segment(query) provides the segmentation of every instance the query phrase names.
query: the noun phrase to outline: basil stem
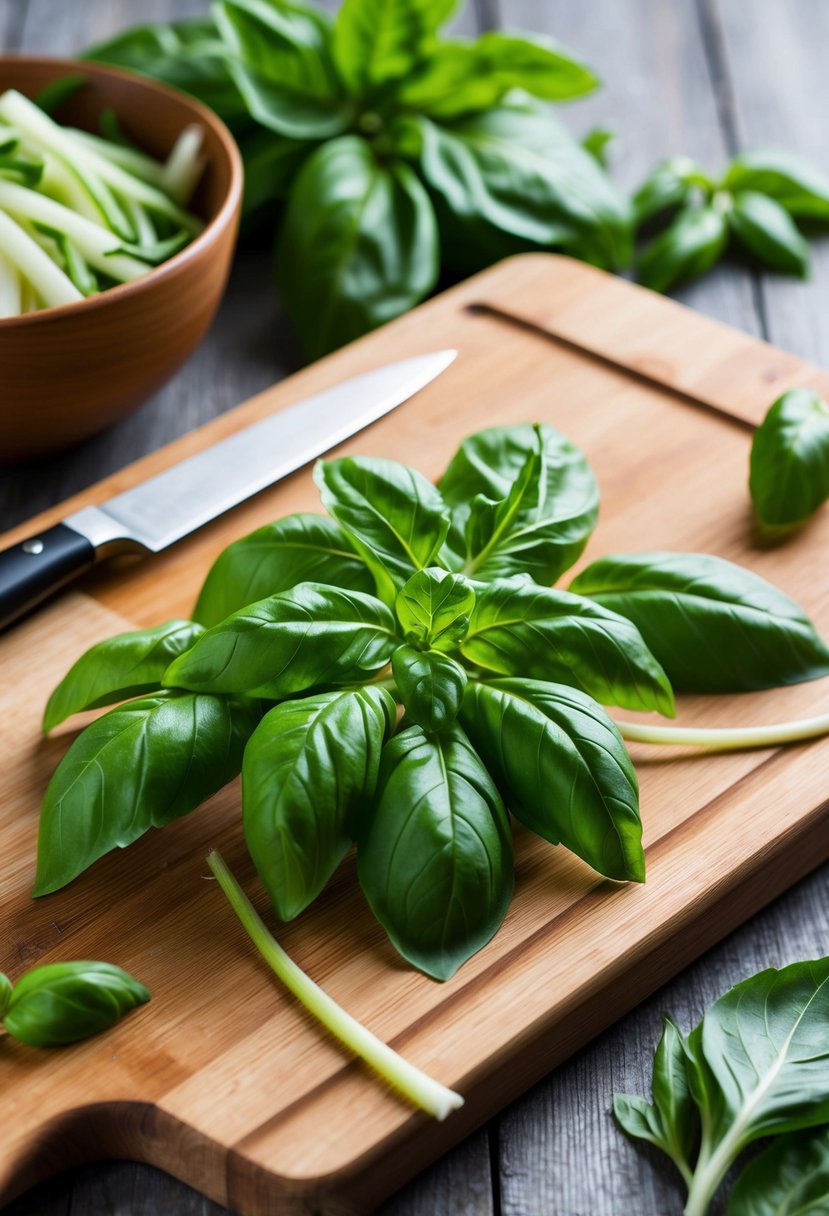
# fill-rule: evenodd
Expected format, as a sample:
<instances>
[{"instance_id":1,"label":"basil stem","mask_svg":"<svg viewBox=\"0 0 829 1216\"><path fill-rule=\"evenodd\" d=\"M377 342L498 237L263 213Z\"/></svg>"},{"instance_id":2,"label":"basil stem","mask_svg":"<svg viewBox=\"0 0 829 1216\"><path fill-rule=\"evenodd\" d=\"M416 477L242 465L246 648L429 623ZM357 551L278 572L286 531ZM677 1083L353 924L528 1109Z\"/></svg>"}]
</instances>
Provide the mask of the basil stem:
<instances>
[{"instance_id":1,"label":"basil stem","mask_svg":"<svg viewBox=\"0 0 829 1216\"><path fill-rule=\"evenodd\" d=\"M722 750L776 746L820 737L829 733L829 713L790 722L743 728L696 728L668 727L616 721L616 725L623 738L630 742L699 746Z\"/></svg>"},{"instance_id":2,"label":"basil stem","mask_svg":"<svg viewBox=\"0 0 829 1216\"><path fill-rule=\"evenodd\" d=\"M219 853L214 850L207 856L208 865L240 921L262 956L277 976L298 999L300 1003L336 1037L414 1104L441 1121L463 1104L463 1097L438 1082L407 1061L350 1015L301 970L271 935Z\"/></svg>"}]
</instances>

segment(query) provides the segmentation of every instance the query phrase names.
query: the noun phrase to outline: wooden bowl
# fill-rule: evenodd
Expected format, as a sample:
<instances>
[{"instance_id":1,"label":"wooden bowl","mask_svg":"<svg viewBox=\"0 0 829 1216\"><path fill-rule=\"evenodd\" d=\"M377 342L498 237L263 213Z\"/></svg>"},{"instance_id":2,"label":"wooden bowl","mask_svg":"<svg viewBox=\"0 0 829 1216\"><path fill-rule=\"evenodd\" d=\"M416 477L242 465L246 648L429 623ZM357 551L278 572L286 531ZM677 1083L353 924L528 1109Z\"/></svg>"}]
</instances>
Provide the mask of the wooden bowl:
<instances>
[{"instance_id":1,"label":"wooden bowl","mask_svg":"<svg viewBox=\"0 0 829 1216\"><path fill-rule=\"evenodd\" d=\"M59 59L8 56L0 59L0 92L11 87L32 98L44 85L71 72L81 72L89 83L65 102L57 116L62 123L97 131L99 111L111 106L127 134L154 156L165 158L183 127L196 121L203 129L207 168L191 207L206 223L205 229L188 247L140 278L75 303L0 320L0 461L7 462L58 450L94 434L139 406L175 372L202 339L216 312L225 287L234 249L242 192L242 168L238 149L223 122L195 100L141 76L96 64Z\"/></svg>"}]
</instances>

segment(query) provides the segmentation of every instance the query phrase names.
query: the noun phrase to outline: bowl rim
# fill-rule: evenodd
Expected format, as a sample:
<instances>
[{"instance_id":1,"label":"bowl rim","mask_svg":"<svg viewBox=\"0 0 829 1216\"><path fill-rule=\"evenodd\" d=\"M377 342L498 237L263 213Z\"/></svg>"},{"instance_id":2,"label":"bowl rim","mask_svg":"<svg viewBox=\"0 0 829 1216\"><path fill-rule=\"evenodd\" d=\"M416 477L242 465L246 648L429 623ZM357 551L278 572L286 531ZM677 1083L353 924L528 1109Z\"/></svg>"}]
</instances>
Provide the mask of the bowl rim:
<instances>
[{"instance_id":1,"label":"bowl rim","mask_svg":"<svg viewBox=\"0 0 829 1216\"><path fill-rule=\"evenodd\" d=\"M0 318L0 332L60 319L67 315L76 316L106 307L109 302L123 299L163 281L189 262L196 260L215 242L218 233L237 220L240 209L243 186L243 169L240 151L228 127L216 113L189 94L131 70L76 58L15 53L4 53L0 58L0 70L3 63L30 64L34 67L55 68L57 72L85 72L91 76L126 80L189 107L195 120L213 129L228 160L230 171L230 183L225 197L216 213L193 240L181 250L143 275L81 300L41 309L18 316Z\"/></svg>"}]
</instances>

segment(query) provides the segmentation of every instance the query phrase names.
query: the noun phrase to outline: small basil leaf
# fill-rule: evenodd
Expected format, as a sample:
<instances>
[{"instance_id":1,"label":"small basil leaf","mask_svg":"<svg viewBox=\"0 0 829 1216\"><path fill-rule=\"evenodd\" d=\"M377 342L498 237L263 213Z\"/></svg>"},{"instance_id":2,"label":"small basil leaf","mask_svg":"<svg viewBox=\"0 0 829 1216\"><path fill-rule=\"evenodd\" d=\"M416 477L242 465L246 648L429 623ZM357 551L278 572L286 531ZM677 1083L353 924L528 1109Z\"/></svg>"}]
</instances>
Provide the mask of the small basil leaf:
<instances>
[{"instance_id":1,"label":"small basil leaf","mask_svg":"<svg viewBox=\"0 0 829 1216\"><path fill-rule=\"evenodd\" d=\"M774 199L793 216L829 221L829 179L806 160L796 154L783 150L754 150L742 153L732 161L722 183L723 188L733 192L754 191Z\"/></svg>"},{"instance_id":2,"label":"small basil leaf","mask_svg":"<svg viewBox=\"0 0 829 1216\"><path fill-rule=\"evenodd\" d=\"M314 477L326 509L337 519L366 561L375 577L379 594L387 603L393 603L398 591L414 572L436 564L437 556L446 538L449 525L449 513L436 487L418 471L393 461L376 458L349 458L320 462L315 466Z\"/></svg>"},{"instance_id":3,"label":"small basil leaf","mask_svg":"<svg viewBox=\"0 0 829 1216\"><path fill-rule=\"evenodd\" d=\"M667 1016L663 1020L663 1033L654 1058L652 1085L654 1105L635 1095L619 1094L614 1096L613 1105L614 1115L622 1128L630 1137L646 1140L658 1147L672 1159L688 1182L691 1175L690 1158L699 1139L700 1115L691 1095L687 1075L687 1048L680 1031Z\"/></svg>"},{"instance_id":4,"label":"small basil leaf","mask_svg":"<svg viewBox=\"0 0 829 1216\"><path fill-rule=\"evenodd\" d=\"M813 390L797 389L783 394L772 406L754 436L751 449L749 487L755 510L762 523L773 526L799 523L807 518L829 498L829 408Z\"/></svg>"},{"instance_id":5,"label":"small basil leaf","mask_svg":"<svg viewBox=\"0 0 829 1216\"><path fill-rule=\"evenodd\" d=\"M624 617L582 597L511 579L476 585L476 601L468 633L461 646L463 657L485 669L509 676L556 682L577 688L599 702L634 709L654 710L673 717L673 696L665 672L648 649L636 627Z\"/></svg>"},{"instance_id":6,"label":"small basil leaf","mask_svg":"<svg viewBox=\"0 0 829 1216\"><path fill-rule=\"evenodd\" d=\"M728 212L728 221L732 231L743 246L768 266L782 272L802 276L809 272L809 249L808 244L785 209L773 199L753 191L743 191L734 197L732 209Z\"/></svg>"},{"instance_id":7,"label":"small basil leaf","mask_svg":"<svg viewBox=\"0 0 829 1216\"><path fill-rule=\"evenodd\" d=\"M13 987L11 982L4 973L0 973L0 1021L2 1021L8 1006L12 993Z\"/></svg>"},{"instance_id":8,"label":"small basil leaf","mask_svg":"<svg viewBox=\"0 0 829 1216\"><path fill-rule=\"evenodd\" d=\"M285 591L302 582L313 581L370 593L374 588L374 579L338 524L324 516L295 513L263 527L225 548L214 563L201 590L193 617L207 628L217 624L236 611L266 597Z\"/></svg>"},{"instance_id":9,"label":"small basil leaf","mask_svg":"<svg viewBox=\"0 0 829 1216\"><path fill-rule=\"evenodd\" d=\"M334 29L333 47L336 64L342 78L353 93L359 95L369 92L375 87L406 76L424 53L430 50L437 30L450 18L457 5L457 0L344 0L337 17Z\"/></svg>"},{"instance_id":10,"label":"small basil leaf","mask_svg":"<svg viewBox=\"0 0 829 1216\"><path fill-rule=\"evenodd\" d=\"M279 279L289 312L309 356L318 357L397 316L422 300L435 286L439 268L439 245L434 211L425 190L407 164L378 160L368 140L352 134L325 143L309 156L293 184L280 233L277 258Z\"/></svg>"},{"instance_id":11,"label":"small basil leaf","mask_svg":"<svg viewBox=\"0 0 829 1216\"><path fill-rule=\"evenodd\" d=\"M77 962L50 964L35 968L22 977L15 986L3 1018L6 1031L21 1042L38 1047L55 1047L70 1044L100 1033L114 1026L126 1013L150 1000L151 995L147 988L118 967L105 962Z\"/></svg>"},{"instance_id":12,"label":"small basil leaf","mask_svg":"<svg viewBox=\"0 0 829 1216\"><path fill-rule=\"evenodd\" d=\"M633 196L632 204L635 224L637 228L665 212L686 204L692 199L695 189L707 190L713 187L700 168L687 157L672 157L658 163Z\"/></svg>"},{"instance_id":13,"label":"small basil leaf","mask_svg":"<svg viewBox=\"0 0 829 1216\"><path fill-rule=\"evenodd\" d=\"M612 156L611 149L617 138L617 133L611 129L603 127L593 127L581 140L581 145L597 162L601 167L606 169Z\"/></svg>"},{"instance_id":14,"label":"small basil leaf","mask_svg":"<svg viewBox=\"0 0 829 1216\"><path fill-rule=\"evenodd\" d=\"M366 679L385 666L398 642L393 614L379 599L365 594L308 582L248 606L203 634L194 647L171 665L164 677L165 685L202 692L235 693L273 699L327 684L339 684Z\"/></svg>"},{"instance_id":15,"label":"small basil leaf","mask_svg":"<svg viewBox=\"0 0 829 1216\"><path fill-rule=\"evenodd\" d=\"M829 652L802 609L780 590L753 573L714 555L655 552L612 556L594 562L571 583L571 591L588 597L634 623L678 690L694 692L749 691L797 683L829 674Z\"/></svg>"},{"instance_id":16,"label":"small basil leaf","mask_svg":"<svg viewBox=\"0 0 829 1216\"><path fill-rule=\"evenodd\" d=\"M612 721L590 697L563 685L524 679L469 683L459 718L478 753L487 758L487 766L510 811L526 826L554 844L562 843L600 873L616 880L644 881L644 868L636 775L624 743Z\"/></svg>"},{"instance_id":17,"label":"small basil leaf","mask_svg":"<svg viewBox=\"0 0 829 1216\"><path fill-rule=\"evenodd\" d=\"M513 887L513 856L509 825L504 805L484 766L457 724L441 735L427 735L417 726L396 735L383 750L377 795L371 820L358 842L358 868L361 885L373 911L399 952L409 961L435 979L448 980L465 960L484 946L496 932L506 913Z\"/></svg>"},{"instance_id":18,"label":"small basil leaf","mask_svg":"<svg viewBox=\"0 0 829 1216\"><path fill-rule=\"evenodd\" d=\"M441 493L452 508L452 546L462 547L459 534L463 534L464 572L487 580L527 573L536 582L549 585L580 556L597 521L599 493L595 477L583 453L549 426L495 428L478 433L464 441L440 482Z\"/></svg>"},{"instance_id":19,"label":"small basil leaf","mask_svg":"<svg viewBox=\"0 0 829 1216\"><path fill-rule=\"evenodd\" d=\"M44 712L43 729L46 733L75 713L127 699L142 693L159 689L165 672L172 660L190 648L204 631L201 625L185 620L173 620L152 628L120 634L93 646L78 659L51 695Z\"/></svg>"},{"instance_id":20,"label":"small basil leaf","mask_svg":"<svg viewBox=\"0 0 829 1216\"><path fill-rule=\"evenodd\" d=\"M245 749L242 779L243 822L247 846L278 917L285 922L296 916L319 894L344 855L352 839L352 822L370 805L376 785L381 749L395 722L395 701L383 689L367 687L326 693L278 705L263 718Z\"/></svg>"},{"instance_id":21,"label":"small basil leaf","mask_svg":"<svg viewBox=\"0 0 829 1216\"><path fill-rule=\"evenodd\" d=\"M41 811L35 895L44 895L64 886L111 849L128 845L151 827L159 827L192 810L235 777L241 769L243 749L260 716L256 703L213 696L164 692L126 703L96 720L75 739L58 767L46 791Z\"/></svg>"},{"instance_id":22,"label":"small basil leaf","mask_svg":"<svg viewBox=\"0 0 829 1216\"><path fill-rule=\"evenodd\" d=\"M442 731L457 718L467 682L467 673L448 655L433 650L423 651L407 644L396 649L392 657L392 671L409 720L429 732Z\"/></svg>"},{"instance_id":23,"label":"small basil leaf","mask_svg":"<svg viewBox=\"0 0 829 1216\"><path fill-rule=\"evenodd\" d=\"M638 261L636 275L642 284L658 292L668 291L674 284L700 276L719 259L727 243L728 227L723 215L713 207L692 205L685 208L670 225L645 248Z\"/></svg>"},{"instance_id":24,"label":"small basil leaf","mask_svg":"<svg viewBox=\"0 0 829 1216\"><path fill-rule=\"evenodd\" d=\"M730 1193L725 1216L829 1216L829 1128L822 1128L809 1134L794 1134L777 1139L747 1165Z\"/></svg>"},{"instance_id":25,"label":"small basil leaf","mask_svg":"<svg viewBox=\"0 0 829 1216\"><path fill-rule=\"evenodd\" d=\"M629 1094L615 1094L613 1098L613 1113L617 1122L624 1132L633 1139L645 1140L666 1151L663 1125L658 1112L655 1107L640 1096Z\"/></svg>"},{"instance_id":26,"label":"small basil leaf","mask_svg":"<svg viewBox=\"0 0 829 1216\"><path fill-rule=\"evenodd\" d=\"M475 599L475 590L462 575L450 573L437 567L429 567L411 576L398 593L395 603L395 610L402 633L407 639L426 644L437 650L449 650L454 648L466 634Z\"/></svg>"},{"instance_id":27,"label":"small basil leaf","mask_svg":"<svg viewBox=\"0 0 829 1216\"><path fill-rule=\"evenodd\" d=\"M253 118L268 129L294 139L314 139L332 137L347 128L350 114L340 90L330 51L330 28L324 12L296 3L274 4L264 0L219 0L213 5L217 26L232 55L229 59L229 70Z\"/></svg>"}]
</instances>

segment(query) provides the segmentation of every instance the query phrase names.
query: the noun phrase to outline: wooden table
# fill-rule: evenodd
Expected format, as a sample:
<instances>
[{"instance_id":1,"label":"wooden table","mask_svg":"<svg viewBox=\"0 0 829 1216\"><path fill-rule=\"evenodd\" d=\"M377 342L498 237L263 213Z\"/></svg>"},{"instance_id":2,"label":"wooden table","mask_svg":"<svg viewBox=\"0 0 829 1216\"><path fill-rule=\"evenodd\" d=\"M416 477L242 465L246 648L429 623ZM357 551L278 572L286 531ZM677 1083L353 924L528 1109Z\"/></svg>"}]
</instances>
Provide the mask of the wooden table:
<instances>
[{"instance_id":1,"label":"wooden table","mask_svg":"<svg viewBox=\"0 0 829 1216\"><path fill-rule=\"evenodd\" d=\"M461 33L501 26L551 33L596 68L607 84L599 95L564 112L579 133L599 124L619 131L621 148L614 172L622 187L633 188L661 155L684 152L714 171L738 147L766 144L796 149L829 167L829 129L815 118L822 89L829 8L818 0L653 0L475 0L456 22ZM609 1113L613 1091L646 1092L661 1011L669 1011L687 1029L719 993L760 968L829 952L829 871L823 868L708 954L386 1204L382 1216L607 1216L635 1210L646 1216L665 1216L682 1208L678 1182L659 1154L636 1149L617 1132ZM208 340L181 373L139 413L99 438L59 458L0 471L0 530L28 516L221 412L297 367L301 358L270 284L260 251L239 254L225 304ZM813 244L813 279L808 285L730 264L681 293L686 303L825 366L829 357L829 240ZM224 1210L158 1171L128 1163L108 1163L72 1170L15 1201L6 1216L219 1216ZM66 55L131 23L202 13L203 0L85 0L0 0L0 47Z\"/></svg>"}]
</instances>

